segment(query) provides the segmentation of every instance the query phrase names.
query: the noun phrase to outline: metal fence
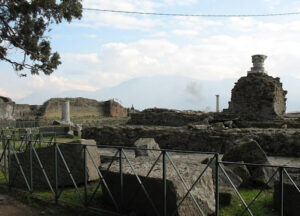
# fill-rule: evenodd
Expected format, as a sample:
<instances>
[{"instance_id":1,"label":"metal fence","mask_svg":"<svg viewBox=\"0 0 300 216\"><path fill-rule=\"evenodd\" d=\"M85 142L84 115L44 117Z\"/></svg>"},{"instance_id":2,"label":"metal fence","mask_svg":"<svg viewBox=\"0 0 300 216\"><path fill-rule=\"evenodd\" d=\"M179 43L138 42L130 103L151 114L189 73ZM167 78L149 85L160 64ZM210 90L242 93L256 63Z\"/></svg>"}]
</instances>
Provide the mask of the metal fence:
<instances>
[{"instance_id":1,"label":"metal fence","mask_svg":"<svg viewBox=\"0 0 300 216\"><path fill-rule=\"evenodd\" d=\"M137 193L142 193L153 211L152 215L177 215L186 200L189 199L195 209L198 215L207 215L202 203L196 198L194 189L204 175L212 168L215 183L214 188L214 215L221 215L220 206L220 179L222 174L233 189L240 201L243 209L238 215L255 215L251 209L260 196L267 188L268 184L274 180L279 174L279 180L280 202L278 215L282 216L285 215L284 198L289 195L284 193L284 184L286 180L290 182L300 195L299 187L289 173L289 170L300 171L299 167L278 166L262 164L253 164L221 161L218 153L186 151L148 149L139 148L138 151L155 152L159 153L152 160L151 164L144 171L145 175L141 176L134 162L135 157L131 157L136 148L126 147L105 146L85 145L77 143L67 144L80 148L82 158L80 167L81 173L78 177L73 166L74 161L70 161L63 149L65 144L56 142L54 138L50 140L43 140L42 136L38 137L9 135L2 133L1 140L2 148L2 152L0 156L0 163L2 175L1 180L1 185L19 188L38 195L42 192L49 191L48 197L57 203L66 201L64 198L71 189L76 195L76 201L74 204L96 211L117 215L122 215L128 213L128 203L133 203L135 199L139 199ZM269 178L264 186L260 187L259 191L250 202L246 202L228 173L224 167L229 165L236 165L252 167L262 167L271 168L275 171ZM198 155L195 159L196 161L199 155L199 164L204 159L201 155L209 158L207 163L187 177L183 175L175 159L185 157L190 161L191 155ZM168 208L170 197L168 193L170 168L175 173L180 182L183 189L184 193L180 199L176 201L176 207L171 210ZM153 197L153 192L147 183L156 168L160 170L159 191L156 191L160 197ZM130 202L125 188L129 185L125 178L129 171L138 185L132 194ZM97 158L93 157L93 152L97 151L104 152L109 150L111 155L106 158L106 162L101 164L97 162ZM45 160L40 149L47 147L52 148L52 155ZM114 170L117 179L116 183L108 181L108 174L114 166L118 171ZM89 169L94 169L97 176L97 180L89 181ZM61 177L63 170L66 174L71 185L63 185ZM41 190L38 186L42 180L44 184ZM39 169L40 176L35 176L37 173L36 169ZM104 196L105 191L105 203L100 196ZM54 170L49 169L49 162ZM21 156L25 152L27 156Z\"/></svg>"}]
</instances>

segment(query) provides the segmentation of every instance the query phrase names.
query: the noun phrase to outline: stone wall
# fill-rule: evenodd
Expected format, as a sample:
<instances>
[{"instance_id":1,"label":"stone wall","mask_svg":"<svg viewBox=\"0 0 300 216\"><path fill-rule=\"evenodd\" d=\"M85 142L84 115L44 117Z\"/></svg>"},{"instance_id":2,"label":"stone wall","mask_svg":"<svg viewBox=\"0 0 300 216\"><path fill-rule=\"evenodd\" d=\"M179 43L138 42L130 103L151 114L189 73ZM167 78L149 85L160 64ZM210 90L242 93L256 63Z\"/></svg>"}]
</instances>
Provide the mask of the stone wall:
<instances>
[{"instance_id":1,"label":"stone wall","mask_svg":"<svg viewBox=\"0 0 300 216\"><path fill-rule=\"evenodd\" d=\"M128 115L128 110L126 109L117 102L113 100L111 100L103 102L104 111L105 111L104 115L106 116L115 117L127 117Z\"/></svg>"},{"instance_id":2,"label":"stone wall","mask_svg":"<svg viewBox=\"0 0 300 216\"><path fill-rule=\"evenodd\" d=\"M68 100L70 101L70 114L71 118L75 118L98 117L127 117L127 109L122 106L116 102L112 100L101 102L92 99L82 98L53 98L47 101L42 105L41 110L41 117L47 119L61 119L61 111L63 101Z\"/></svg>"},{"instance_id":3,"label":"stone wall","mask_svg":"<svg viewBox=\"0 0 300 216\"><path fill-rule=\"evenodd\" d=\"M40 107L36 105L20 104L15 104L14 111L13 115L15 119L29 120L33 120L37 118L39 108Z\"/></svg>"},{"instance_id":4,"label":"stone wall","mask_svg":"<svg viewBox=\"0 0 300 216\"><path fill-rule=\"evenodd\" d=\"M114 100L100 102L96 100L84 98L53 98L46 101L43 105L39 105L17 104L9 98L0 96L0 120L34 120L40 118L44 120L57 120L61 118L62 109L62 105L63 101L68 100L70 101L70 112L71 118L76 119L104 117L127 117L128 113L127 109L122 106Z\"/></svg>"},{"instance_id":5,"label":"stone wall","mask_svg":"<svg viewBox=\"0 0 300 216\"><path fill-rule=\"evenodd\" d=\"M12 120L14 119L13 114L15 103L11 101L7 101L1 100L1 97L0 100L0 119L3 120Z\"/></svg>"},{"instance_id":6,"label":"stone wall","mask_svg":"<svg viewBox=\"0 0 300 216\"><path fill-rule=\"evenodd\" d=\"M95 139L98 145L127 146L133 146L134 142L140 138L154 138L161 148L169 149L192 150L206 152L215 152L224 153L233 146L235 145L235 140L245 136L250 137L257 141L269 156L300 156L300 129L260 129L256 128L234 129L191 129L187 127L173 127L151 126L103 126L105 127L93 128L87 128L83 130L82 138L91 139Z\"/></svg>"},{"instance_id":7,"label":"stone wall","mask_svg":"<svg viewBox=\"0 0 300 216\"><path fill-rule=\"evenodd\" d=\"M141 111L143 112L136 113L132 113L131 115L131 119L128 124L139 125L153 125L174 126L183 126L188 124L189 123L197 122L202 121L205 117L202 112L198 111L182 111L166 109L152 108L154 109L148 109Z\"/></svg>"},{"instance_id":8,"label":"stone wall","mask_svg":"<svg viewBox=\"0 0 300 216\"><path fill-rule=\"evenodd\" d=\"M102 116L105 112L104 108L102 105L102 103L95 100L83 98L51 98L42 105L41 110L41 116L42 118L53 119L59 119L61 118L62 108L62 104L65 100L69 100L70 102L70 111L71 117L77 118L76 117L98 116Z\"/></svg>"}]
</instances>

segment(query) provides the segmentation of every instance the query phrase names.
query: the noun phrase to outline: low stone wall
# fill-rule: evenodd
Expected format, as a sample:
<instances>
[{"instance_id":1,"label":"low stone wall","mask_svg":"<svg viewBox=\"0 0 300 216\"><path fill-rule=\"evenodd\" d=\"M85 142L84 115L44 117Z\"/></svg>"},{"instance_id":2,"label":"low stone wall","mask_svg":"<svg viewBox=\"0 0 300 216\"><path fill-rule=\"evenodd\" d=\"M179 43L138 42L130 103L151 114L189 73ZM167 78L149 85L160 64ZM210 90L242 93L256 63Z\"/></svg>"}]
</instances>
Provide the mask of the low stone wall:
<instances>
[{"instance_id":1,"label":"low stone wall","mask_svg":"<svg viewBox=\"0 0 300 216\"><path fill-rule=\"evenodd\" d=\"M44 135L42 136L53 136L55 134L57 136L66 136L70 130L70 126L42 126L44 127L39 127L39 133L42 134Z\"/></svg>"},{"instance_id":2,"label":"low stone wall","mask_svg":"<svg viewBox=\"0 0 300 216\"><path fill-rule=\"evenodd\" d=\"M76 183L79 184L84 184L84 161L83 144L96 145L95 141L91 140L80 140L75 142L80 144L76 145L68 143L59 145L60 149ZM36 149L38 155L50 181L53 188L55 185L55 165L54 161L55 157L54 146ZM15 157L12 155L11 161L10 176L12 185L15 187L27 188L26 183L18 165ZM33 152L33 188L45 188L49 189L49 187L36 157ZM65 166L62 159L58 153L58 180L59 186L72 186L73 183ZM30 153L28 149L26 152L21 153L17 153L20 163L21 164L28 182L30 182ZM96 169L94 166L90 157L87 157L87 161L88 181L98 180L98 174ZM95 161L97 165L100 165L100 156L96 150L96 146L86 146Z\"/></svg>"},{"instance_id":3,"label":"low stone wall","mask_svg":"<svg viewBox=\"0 0 300 216\"><path fill-rule=\"evenodd\" d=\"M134 142L140 138L154 138L161 148L171 149L192 150L206 152L217 152L224 153L233 146L236 140L244 136L250 137L257 141L269 156L300 156L300 129L255 129L251 128L245 129L220 129L216 130L208 129L190 129L187 127L173 127L151 126L134 126L107 126L95 128L86 128L83 130L82 137L88 139L95 139L98 145L129 146L133 146Z\"/></svg>"},{"instance_id":4,"label":"low stone wall","mask_svg":"<svg viewBox=\"0 0 300 216\"><path fill-rule=\"evenodd\" d=\"M155 158L150 159L149 157L140 157L131 160L131 163L144 185L151 199L161 216L163 212L163 196L162 165L161 159L157 164L147 179L146 178L147 174L155 160ZM153 208L145 195L144 191L138 186L140 185L128 163L124 161L123 166L123 176L124 188L123 207L129 212L133 212L137 215L151 216L156 214ZM191 192L204 213L204 215L210 215L214 213L215 207L215 200L212 176L212 172L210 168L208 168L200 179L195 185ZM166 176L167 180L167 215L172 215L172 214L186 194L187 190L185 190L180 180L171 164L167 162L167 172ZM174 161L189 189L206 166L198 163L193 163L182 160ZM120 183L119 166L118 161L114 161L109 171L106 171L106 166L103 167L103 173L107 183L114 197L120 202L120 186L119 188ZM177 216L201 215L195 204L190 196L188 196L178 209ZM105 198L109 201L110 200L104 186L103 186Z\"/></svg>"},{"instance_id":5,"label":"low stone wall","mask_svg":"<svg viewBox=\"0 0 300 216\"><path fill-rule=\"evenodd\" d=\"M159 125L168 126L183 126L188 124L189 123L203 121L204 117L206 116L202 116L203 112L197 111L181 111L166 109L152 108L154 109L147 109L141 112L137 113L132 113L131 115L131 119L128 124L137 125L156 125L161 126Z\"/></svg>"}]
</instances>

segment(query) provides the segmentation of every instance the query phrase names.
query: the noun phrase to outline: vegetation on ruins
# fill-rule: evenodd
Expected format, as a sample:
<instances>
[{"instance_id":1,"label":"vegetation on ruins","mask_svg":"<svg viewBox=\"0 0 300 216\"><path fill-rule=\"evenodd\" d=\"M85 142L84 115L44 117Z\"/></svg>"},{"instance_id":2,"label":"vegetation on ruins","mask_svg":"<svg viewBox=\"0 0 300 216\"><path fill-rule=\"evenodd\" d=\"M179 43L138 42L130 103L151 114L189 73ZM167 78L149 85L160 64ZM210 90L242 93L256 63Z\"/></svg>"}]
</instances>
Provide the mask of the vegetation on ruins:
<instances>
[{"instance_id":1,"label":"vegetation on ruins","mask_svg":"<svg viewBox=\"0 0 300 216\"><path fill-rule=\"evenodd\" d=\"M15 71L21 71L28 68L32 74L38 74L42 72L47 75L51 74L61 63L59 54L56 52L52 52L51 45L46 33L50 31L53 24L58 24L64 21L70 22L74 19L80 19L82 15L82 7L81 0L17 0L0 0L0 60L6 61L12 65ZM26 74L18 74L21 76L26 76ZM15 51L22 54L20 55L15 53Z\"/></svg>"}]
</instances>

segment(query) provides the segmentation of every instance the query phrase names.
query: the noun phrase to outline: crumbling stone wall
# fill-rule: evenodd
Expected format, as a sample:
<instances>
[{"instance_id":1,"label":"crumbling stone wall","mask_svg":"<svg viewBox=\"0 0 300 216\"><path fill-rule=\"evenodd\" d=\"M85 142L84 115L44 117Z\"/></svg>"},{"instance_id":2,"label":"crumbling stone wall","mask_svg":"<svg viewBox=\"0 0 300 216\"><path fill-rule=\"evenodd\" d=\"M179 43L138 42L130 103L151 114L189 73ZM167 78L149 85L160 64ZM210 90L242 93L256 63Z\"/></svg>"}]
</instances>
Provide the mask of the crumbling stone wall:
<instances>
[{"instance_id":1,"label":"crumbling stone wall","mask_svg":"<svg viewBox=\"0 0 300 216\"><path fill-rule=\"evenodd\" d=\"M17 104L9 98L0 96L0 120L32 120L40 118L48 120L56 120L61 118L62 109L62 105L63 101L68 100L70 101L70 110L71 118L110 117L128 117L128 110L114 100L100 102L96 100L84 98L53 98L46 101L43 105L39 105Z\"/></svg>"},{"instance_id":2,"label":"crumbling stone wall","mask_svg":"<svg viewBox=\"0 0 300 216\"><path fill-rule=\"evenodd\" d=\"M279 78L274 78L266 74L249 74L245 77L241 77L235 85L232 91L231 101L229 104L229 111L235 113L255 119L269 119L284 114L286 109L286 97L287 91L283 91L282 84Z\"/></svg>"},{"instance_id":3,"label":"crumbling stone wall","mask_svg":"<svg viewBox=\"0 0 300 216\"><path fill-rule=\"evenodd\" d=\"M26 120L31 119L35 119L38 107L29 105L27 104L17 104L7 97L4 97L0 96L0 120L11 120L22 119Z\"/></svg>"},{"instance_id":4,"label":"crumbling stone wall","mask_svg":"<svg viewBox=\"0 0 300 216\"><path fill-rule=\"evenodd\" d=\"M258 120L265 119L273 119L284 114L286 110L286 97L287 91L283 90L282 85L279 78L274 78L268 75L264 68L264 62L267 56L258 54L252 56L252 60L253 66L248 73L246 77L241 77L235 85L232 91L231 100L228 111L232 113L238 114L249 119L254 119Z\"/></svg>"},{"instance_id":5,"label":"crumbling stone wall","mask_svg":"<svg viewBox=\"0 0 300 216\"><path fill-rule=\"evenodd\" d=\"M41 113L41 117L47 119L60 119L62 110L61 111L63 101L68 100L70 101L70 112L71 118L99 117L107 116L108 117L127 117L127 109L123 107L118 103L112 100L101 102L91 99L84 98L78 97L80 98L53 98L45 102L40 109Z\"/></svg>"},{"instance_id":6,"label":"crumbling stone wall","mask_svg":"<svg viewBox=\"0 0 300 216\"><path fill-rule=\"evenodd\" d=\"M267 154L271 156L300 156L300 129L277 129L273 128L269 129L250 128L236 129L193 129L186 127L147 126L105 126L103 127L85 128L82 133L83 138L96 140L97 145L128 146L133 146L134 142L140 138L154 138L162 149L171 149L190 150L206 152L215 152L224 153L233 146L236 140L245 136L250 137L258 142Z\"/></svg>"},{"instance_id":7,"label":"crumbling stone wall","mask_svg":"<svg viewBox=\"0 0 300 216\"><path fill-rule=\"evenodd\" d=\"M131 116L131 120L127 123L135 125L153 125L174 126L182 126L186 125L190 123L202 121L205 117L202 112L198 111L182 111L166 109L154 108L150 109L146 109L141 112L137 113L132 113Z\"/></svg>"},{"instance_id":8,"label":"crumbling stone wall","mask_svg":"<svg viewBox=\"0 0 300 216\"><path fill-rule=\"evenodd\" d=\"M0 119L3 120L12 120L13 118L13 112L15 103L9 98L0 96Z\"/></svg>"},{"instance_id":9,"label":"crumbling stone wall","mask_svg":"<svg viewBox=\"0 0 300 216\"><path fill-rule=\"evenodd\" d=\"M15 104L14 109L14 111L13 115L15 119L30 120L36 119L38 114L39 106L34 105L22 104Z\"/></svg>"},{"instance_id":10,"label":"crumbling stone wall","mask_svg":"<svg viewBox=\"0 0 300 216\"><path fill-rule=\"evenodd\" d=\"M127 117L128 115L128 110L126 109L117 102L113 100L111 100L103 102L103 105L105 113L104 115L106 116L115 117Z\"/></svg>"}]
</instances>

